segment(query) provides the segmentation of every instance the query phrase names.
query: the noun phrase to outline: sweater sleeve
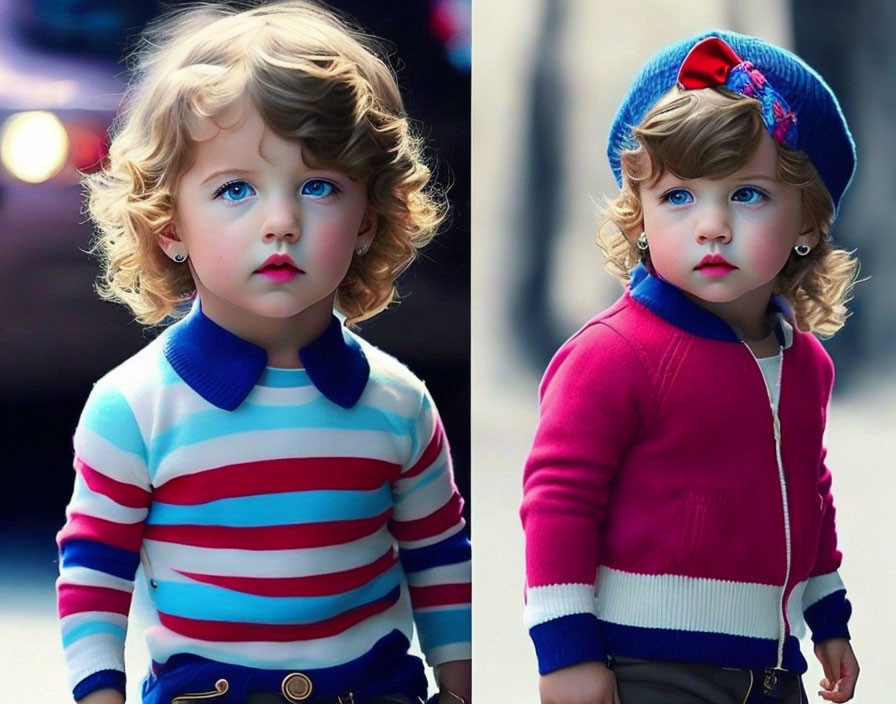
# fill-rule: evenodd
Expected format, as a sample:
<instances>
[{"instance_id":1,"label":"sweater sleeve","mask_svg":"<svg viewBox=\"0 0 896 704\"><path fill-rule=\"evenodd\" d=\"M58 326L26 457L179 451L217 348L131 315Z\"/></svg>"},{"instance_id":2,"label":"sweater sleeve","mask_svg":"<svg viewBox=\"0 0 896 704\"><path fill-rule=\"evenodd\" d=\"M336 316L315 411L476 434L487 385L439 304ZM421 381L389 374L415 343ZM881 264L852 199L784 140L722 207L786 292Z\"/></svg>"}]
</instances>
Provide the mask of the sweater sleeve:
<instances>
[{"instance_id":1,"label":"sweater sleeve","mask_svg":"<svg viewBox=\"0 0 896 704\"><path fill-rule=\"evenodd\" d=\"M813 642L819 642L833 638L849 638L848 621L851 614L851 606L846 596L846 590L837 570L841 562L841 554L837 547L837 541L835 525L835 511L831 490L831 473L822 460L819 476L818 489L823 511L821 533L815 563L803 595L803 608L805 620L811 631Z\"/></svg>"},{"instance_id":2,"label":"sweater sleeve","mask_svg":"<svg viewBox=\"0 0 896 704\"><path fill-rule=\"evenodd\" d=\"M69 681L75 699L81 699L97 689L110 688L125 692L124 644L135 573L137 568L144 521L148 512L150 492L144 443L131 407L120 392L108 385L98 384L89 397L75 434L74 491L66 512L66 523L57 536L60 558L60 573L57 583L57 604Z\"/></svg>"},{"instance_id":3,"label":"sweater sleeve","mask_svg":"<svg viewBox=\"0 0 896 704\"><path fill-rule=\"evenodd\" d=\"M526 541L526 598L525 621L536 650L539 671L543 674L584 661L602 660L607 656L599 634L594 595L595 580L601 552L601 529L607 510L611 483L619 468L623 455L639 431L642 422L636 399L645 374L634 349L614 330L600 323L585 328L558 351L545 373L540 392L540 417L533 444L525 466L521 515Z\"/></svg>"},{"instance_id":4,"label":"sweater sleeve","mask_svg":"<svg viewBox=\"0 0 896 704\"><path fill-rule=\"evenodd\" d=\"M429 664L433 666L449 661L471 659L471 550L462 513L463 501L454 483L449 446L436 409L428 393L424 389L419 414L413 419L411 433L413 441L411 455L392 487L394 506L391 529L398 543L401 562L407 578L415 622L421 646Z\"/></svg>"}]
</instances>

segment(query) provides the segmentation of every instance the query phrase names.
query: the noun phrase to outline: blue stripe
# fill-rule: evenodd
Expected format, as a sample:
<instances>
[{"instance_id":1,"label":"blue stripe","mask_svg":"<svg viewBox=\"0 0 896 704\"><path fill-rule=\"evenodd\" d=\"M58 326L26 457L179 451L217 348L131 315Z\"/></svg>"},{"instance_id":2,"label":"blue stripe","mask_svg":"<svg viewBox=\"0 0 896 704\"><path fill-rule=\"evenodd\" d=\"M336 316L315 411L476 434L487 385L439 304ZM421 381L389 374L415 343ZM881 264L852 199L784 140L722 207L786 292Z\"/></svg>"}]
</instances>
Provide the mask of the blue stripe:
<instances>
[{"instance_id":1,"label":"blue stripe","mask_svg":"<svg viewBox=\"0 0 896 704\"><path fill-rule=\"evenodd\" d=\"M607 654L602 642L597 618L592 614L579 613L560 617L532 627L529 632L535 646L538 662L538 670L540 674L546 674L565 667L588 661L604 661Z\"/></svg>"},{"instance_id":2,"label":"blue stripe","mask_svg":"<svg viewBox=\"0 0 896 704\"><path fill-rule=\"evenodd\" d=\"M851 614L851 604L846 598L846 591L841 589L819 600L806 609L804 615L807 624L811 631L813 642L819 642L833 638L850 638L847 624Z\"/></svg>"},{"instance_id":3,"label":"blue stripe","mask_svg":"<svg viewBox=\"0 0 896 704\"><path fill-rule=\"evenodd\" d=\"M414 620L417 627L421 646L424 652L437 647L457 643L467 643L471 641L471 608L449 609L414 613Z\"/></svg>"},{"instance_id":4,"label":"blue stripe","mask_svg":"<svg viewBox=\"0 0 896 704\"><path fill-rule=\"evenodd\" d=\"M139 553L87 539L72 539L64 542L60 550L60 557L63 569L75 567L84 567L127 580L133 580L139 563Z\"/></svg>"},{"instance_id":5,"label":"blue stripe","mask_svg":"<svg viewBox=\"0 0 896 704\"><path fill-rule=\"evenodd\" d=\"M276 625L297 625L315 623L334 617L355 608L383 601L396 602L399 597L400 570L397 565L359 588L334 595L311 597L267 597L237 592L206 584L158 581L158 588L152 590L151 595L159 611L192 619Z\"/></svg>"},{"instance_id":6,"label":"blue stripe","mask_svg":"<svg viewBox=\"0 0 896 704\"><path fill-rule=\"evenodd\" d=\"M128 402L121 393L109 391L105 392L95 390L84 409L80 425L94 432L122 451L145 457L146 448L133 412Z\"/></svg>"},{"instance_id":7,"label":"blue stripe","mask_svg":"<svg viewBox=\"0 0 896 704\"><path fill-rule=\"evenodd\" d=\"M73 689L73 696L76 701L79 701L87 696L92 692L104 689L114 689L121 692L124 697L126 690L126 680L125 673L117 670L102 670L87 677L76 685Z\"/></svg>"},{"instance_id":8,"label":"blue stripe","mask_svg":"<svg viewBox=\"0 0 896 704\"><path fill-rule=\"evenodd\" d=\"M325 398L319 397L307 403L287 408L280 406L263 406L245 402L234 412L216 409L194 413L172 428L154 438L150 449L153 457L161 457L179 447L236 434L285 429L357 430L382 432L404 437L407 433L408 420L401 415L379 408L359 405L346 409L336 406Z\"/></svg>"},{"instance_id":9,"label":"blue stripe","mask_svg":"<svg viewBox=\"0 0 896 704\"><path fill-rule=\"evenodd\" d=\"M153 503L146 523L156 525L194 525L240 527L276 526L315 523L338 520L342 521L369 518L382 514L392 506L391 493L387 484L376 489L367 491L329 490L315 490L222 499L197 505L177 505L158 502Z\"/></svg>"},{"instance_id":10,"label":"blue stripe","mask_svg":"<svg viewBox=\"0 0 896 704\"><path fill-rule=\"evenodd\" d=\"M464 531L463 529L441 541L427 547L412 549L400 549L400 556L402 567L406 573L418 572L435 567L465 562L471 559L471 551L470 542Z\"/></svg>"},{"instance_id":11,"label":"blue stripe","mask_svg":"<svg viewBox=\"0 0 896 704\"><path fill-rule=\"evenodd\" d=\"M601 621L601 634L607 651L612 654L641 659L700 663L725 667L757 668L774 667L777 663L777 640L712 633L626 626ZM799 641L790 635L785 642L783 668L801 675L807 668L807 663L799 651Z\"/></svg>"},{"instance_id":12,"label":"blue stripe","mask_svg":"<svg viewBox=\"0 0 896 704\"><path fill-rule=\"evenodd\" d=\"M114 624L102 622L86 622L73 628L63 636L63 647L67 648L80 639L94 635L103 634L110 634L114 636L123 643L126 637L126 631L124 628Z\"/></svg>"},{"instance_id":13,"label":"blue stripe","mask_svg":"<svg viewBox=\"0 0 896 704\"><path fill-rule=\"evenodd\" d=\"M448 460L446 456L441 462L436 462L427 469L420 475L411 478L407 480L408 485L406 489L399 489L395 491L396 499L403 500L435 481L441 479L446 481L451 474L448 467ZM401 480L399 476L399 487Z\"/></svg>"}]
</instances>

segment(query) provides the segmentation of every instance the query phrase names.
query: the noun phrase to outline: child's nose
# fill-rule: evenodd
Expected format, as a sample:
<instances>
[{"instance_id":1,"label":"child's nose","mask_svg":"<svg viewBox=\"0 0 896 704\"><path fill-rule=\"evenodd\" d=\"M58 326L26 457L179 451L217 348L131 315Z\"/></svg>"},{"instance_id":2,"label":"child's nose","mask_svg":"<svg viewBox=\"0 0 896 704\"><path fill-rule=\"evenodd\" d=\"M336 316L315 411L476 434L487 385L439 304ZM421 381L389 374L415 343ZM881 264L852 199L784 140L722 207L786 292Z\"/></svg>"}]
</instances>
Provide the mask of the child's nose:
<instances>
[{"instance_id":1,"label":"child's nose","mask_svg":"<svg viewBox=\"0 0 896 704\"><path fill-rule=\"evenodd\" d=\"M263 226L263 237L266 241L282 239L295 242L300 236L300 221L297 202L284 198L270 201L266 210L266 216Z\"/></svg>"},{"instance_id":2,"label":"child's nose","mask_svg":"<svg viewBox=\"0 0 896 704\"><path fill-rule=\"evenodd\" d=\"M707 206L700 213L695 231L695 235L699 244L706 244L716 242L726 245L731 239L731 229L727 211L724 207L714 206Z\"/></svg>"}]
</instances>

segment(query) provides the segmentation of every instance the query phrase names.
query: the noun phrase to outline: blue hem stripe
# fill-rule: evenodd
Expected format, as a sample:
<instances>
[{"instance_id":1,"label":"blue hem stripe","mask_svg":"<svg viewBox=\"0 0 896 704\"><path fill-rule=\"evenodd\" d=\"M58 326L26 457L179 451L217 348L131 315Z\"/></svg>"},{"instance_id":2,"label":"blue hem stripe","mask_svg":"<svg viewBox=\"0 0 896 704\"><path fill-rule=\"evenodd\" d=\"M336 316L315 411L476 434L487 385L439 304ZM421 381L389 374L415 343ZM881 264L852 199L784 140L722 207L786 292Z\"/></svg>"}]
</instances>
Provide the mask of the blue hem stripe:
<instances>
[{"instance_id":1,"label":"blue hem stripe","mask_svg":"<svg viewBox=\"0 0 896 704\"><path fill-rule=\"evenodd\" d=\"M812 639L815 643L834 638L850 638L847 624L851 614L851 604L846 598L846 590L839 590L816 602L806 610L804 614L806 622L812 633Z\"/></svg>"},{"instance_id":2,"label":"blue hem stripe","mask_svg":"<svg viewBox=\"0 0 896 704\"><path fill-rule=\"evenodd\" d=\"M93 692L105 689L114 689L126 695L126 677L124 672L113 670L102 670L87 677L75 686L73 690L73 696L76 701L83 699Z\"/></svg>"}]
</instances>

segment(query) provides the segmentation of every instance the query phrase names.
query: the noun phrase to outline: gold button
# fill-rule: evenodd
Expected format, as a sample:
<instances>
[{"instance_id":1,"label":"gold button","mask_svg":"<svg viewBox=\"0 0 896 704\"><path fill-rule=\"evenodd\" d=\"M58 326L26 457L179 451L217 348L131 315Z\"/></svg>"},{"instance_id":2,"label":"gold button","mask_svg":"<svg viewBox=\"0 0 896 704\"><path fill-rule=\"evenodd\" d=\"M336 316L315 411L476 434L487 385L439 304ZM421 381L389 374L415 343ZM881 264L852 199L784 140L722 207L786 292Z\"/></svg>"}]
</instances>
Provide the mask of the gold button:
<instances>
[{"instance_id":1,"label":"gold button","mask_svg":"<svg viewBox=\"0 0 896 704\"><path fill-rule=\"evenodd\" d=\"M290 674L284 678L281 689L283 696L291 702L300 702L305 700L311 695L312 687L311 681L305 674L296 672Z\"/></svg>"}]
</instances>

